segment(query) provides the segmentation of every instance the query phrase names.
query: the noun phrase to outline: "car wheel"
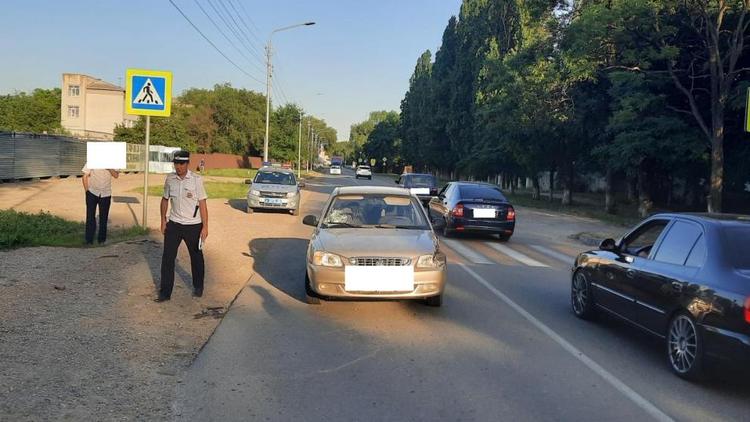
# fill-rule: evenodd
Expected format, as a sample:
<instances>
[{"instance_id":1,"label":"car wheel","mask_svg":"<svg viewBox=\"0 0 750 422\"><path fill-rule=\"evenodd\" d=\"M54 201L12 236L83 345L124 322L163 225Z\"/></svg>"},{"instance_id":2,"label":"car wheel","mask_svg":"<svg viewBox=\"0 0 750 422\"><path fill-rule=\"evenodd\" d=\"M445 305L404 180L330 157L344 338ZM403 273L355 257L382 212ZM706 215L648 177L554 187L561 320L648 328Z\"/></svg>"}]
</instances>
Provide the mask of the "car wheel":
<instances>
[{"instance_id":1,"label":"car wheel","mask_svg":"<svg viewBox=\"0 0 750 422\"><path fill-rule=\"evenodd\" d=\"M673 372L680 377L691 380L698 380L702 378L703 362L703 341L701 335L693 318L688 313L683 311L676 314L671 320L669 324L666 339L666 347L668 361Z\"/></svg>"},{"instance_id":2,"label":"car wheel","mask_svg":"<svg viewBox=\"0 0 750 422\"><path fill-rule=\"evenodd\" d=\"M248 214L252 214L254 212L254 208L253 207L247 206L246 211Z\"/></svg>"},{"instance_id":3,"label":"car wheel","mask_svg":"<svg viewBox=\"0 0 750 422\"><path fill-rule=\"evenodd\" d=\"M596 311L594 301L591 292L591 286L583 272L579 270L573 276L571 284L571 304L574 314L579 318L589 320L595 316Z\"/></svg>"},{"instance_id":4,"label":"car wheel","mask_svg":"<svg viewBox=\"0 0 750 422\"><path fill-rule=\"evenodd\" d=\"M372 180L372 176L371 176L367 178L369 179L367 180Z\"/></svg>"},{"instance_id":5,"label":"car wheel","mask_svg":"<svg viewBox=\"0 0 750 422\"><path fill-rule=\"evenodd\" d=\"M442 233L443 237L448 238L453 236L453 230L449 229L448 223L447 220L445 220L442 229Z\"/></svg>"},{"instance_id":6,"label":"car wheel","mask_svg":"<svg viewBox=\"0 0 750 422\"><path fill-rule=\"evenodd\" d=\"M310 280L308 275L306 271L305 276L305 284L306 302L309 304L320 304L320 297L312 288L310 284Z\"/></svg>"},{"instance_id":7,"label":"car wheel","mask_svg":"<svg viewBox=\"0 0 750 422\"><path fill-rule=\"evenodd\" d=\"M498 234L498 237L501 242L507 242L511 237L511 235L500 233L502 234Z\"/></svg>"},{"instance_id":8,"label":"car wheel","mask_svg":"<svg viewBox=\"0 0 750 422\"><path fill-rule=\"evenodd\" d=\"M442 304L442 295L443 294L435 296L429 297L425 299L426 304L431 307L440 307Z\"/></svg>"}]
</instances>

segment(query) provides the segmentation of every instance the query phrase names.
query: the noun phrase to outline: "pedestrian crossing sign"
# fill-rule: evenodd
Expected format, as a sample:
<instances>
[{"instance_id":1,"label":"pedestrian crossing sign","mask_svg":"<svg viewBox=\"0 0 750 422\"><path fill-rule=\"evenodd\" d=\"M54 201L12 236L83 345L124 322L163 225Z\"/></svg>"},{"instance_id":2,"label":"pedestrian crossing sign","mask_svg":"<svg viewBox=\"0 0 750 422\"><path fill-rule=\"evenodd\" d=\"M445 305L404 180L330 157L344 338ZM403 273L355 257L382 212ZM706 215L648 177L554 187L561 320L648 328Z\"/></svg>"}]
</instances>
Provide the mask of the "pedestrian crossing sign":
<instances>
[{"instance_id":1,"label":"pedestrian crossing sign","mask_svg":"<svg viewBox=\"0 0 750 422\"><path fill-rule=\"evenodd\" d=\"M127 69L126 74L126 113L133 115L143 115L169 117L171 112L171 97L172 73L168 71L158 71L138 69Z\"/></svg>"}]
</instances>

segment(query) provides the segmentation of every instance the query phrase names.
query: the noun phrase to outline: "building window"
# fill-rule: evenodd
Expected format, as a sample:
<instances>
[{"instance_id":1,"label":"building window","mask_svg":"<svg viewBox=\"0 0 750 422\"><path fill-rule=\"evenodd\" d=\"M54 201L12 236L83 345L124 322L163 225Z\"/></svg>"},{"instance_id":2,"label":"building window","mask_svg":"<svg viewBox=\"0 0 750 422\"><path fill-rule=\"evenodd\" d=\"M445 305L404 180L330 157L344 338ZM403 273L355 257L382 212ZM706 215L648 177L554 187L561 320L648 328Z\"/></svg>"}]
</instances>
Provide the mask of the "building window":
<instances>
[{"instance_id":1,"label":"building window","mask_svg":"<svg viewBox=\"0 0 750 422\"><path fill-rule=\"evenodd\" d=\"M78 118L79 116L79 107L77 106L68 106L68 117L73 118Z\"/></svg>"},{"instance_id":2,"label":"building window","mask_svg":"<svg viewBox=\"0 0 750 422\"><path fill-rule=\"evenodd\" d=\"M68 94L70 96L76 96L76 97L80 95L80 89L79 85L69 85Z\"/></svg>"}]
</instances>

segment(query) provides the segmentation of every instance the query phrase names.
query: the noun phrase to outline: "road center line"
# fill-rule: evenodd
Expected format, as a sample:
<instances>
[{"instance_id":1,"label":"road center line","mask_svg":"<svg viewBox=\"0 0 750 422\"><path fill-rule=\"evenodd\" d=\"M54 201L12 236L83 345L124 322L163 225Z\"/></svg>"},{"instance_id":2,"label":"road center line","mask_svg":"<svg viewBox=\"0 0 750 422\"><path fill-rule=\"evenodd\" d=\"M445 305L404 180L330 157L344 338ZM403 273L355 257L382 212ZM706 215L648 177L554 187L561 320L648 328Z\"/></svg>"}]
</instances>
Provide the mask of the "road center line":
<instances>
[{"instance_id":1,"label":"road center line","mask_svg":"<svg viewBox=\"0 0 750 422\"><path fill-rule=\"evenodd\" d=\"M483 242L488 246L518 261L526 265L534 267L548 267L547 265L540 262L531 258L526 255L516 251L507 246L496 243L490 242Z\"/></svg>"},{"instance_id":2,"label":"road center line","mask_svg":"<svg viewBox=\"0 0 750 422\"><path fill-rule=\"evenodd\" d=\"M465 264L455 263L462 268L480 284L487 288L491 292L501 300L520 314L527 320L591 370L600 376L617 390L658 421L667 422L673 422L673 419L666 414L649 401L635 391L618 378L605 369L574 346L503 293L497 289L482 277Z\"/></svg>"}]
</instances>

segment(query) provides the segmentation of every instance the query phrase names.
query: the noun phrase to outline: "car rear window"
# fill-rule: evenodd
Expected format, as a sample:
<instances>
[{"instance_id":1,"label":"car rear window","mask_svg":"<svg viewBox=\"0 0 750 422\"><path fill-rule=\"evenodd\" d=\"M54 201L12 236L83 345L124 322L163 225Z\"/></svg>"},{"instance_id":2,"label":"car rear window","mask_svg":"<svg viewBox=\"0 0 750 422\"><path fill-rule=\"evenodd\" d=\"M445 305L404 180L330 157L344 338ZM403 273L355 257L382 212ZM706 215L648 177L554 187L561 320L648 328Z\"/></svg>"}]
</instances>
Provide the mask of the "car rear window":
<instances>
[{"instance_id":1,"label":"car rear window","mask_svg":"<svg viewBox=\"0 0 750 422\"><path fill-rule=\"evenodd\" d=\"M405 176L405 180L404 182L406 187L430 187L432 188L437 186L436 179L431 175L412 175L408 176Z\"/></svg>"},{"instance_id":2,"label":"car rear window","mask_svg":"<svg viewBox=\"0 0 750 422\"><path fill-rule=\"evenodd\" d=\"M504 196L498 188L488 186L470 185L459 186L459 194L462 199L485 199L507 201Z\"/></svg>"},{"instance_id":3,"label":"car rear window","mask_svg":"<svg viewBox=\"0 0 750 422\"><path fill-rule=\"evenodd\" d=\"M750 250L750 226L746 227L738 227L727 227L723 230L724 246L729 258L729 261L734 268L741 269L750 269L750 253L747 252Z\"/></svg>"}]
</instances>

